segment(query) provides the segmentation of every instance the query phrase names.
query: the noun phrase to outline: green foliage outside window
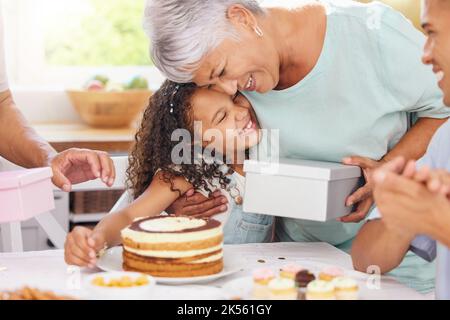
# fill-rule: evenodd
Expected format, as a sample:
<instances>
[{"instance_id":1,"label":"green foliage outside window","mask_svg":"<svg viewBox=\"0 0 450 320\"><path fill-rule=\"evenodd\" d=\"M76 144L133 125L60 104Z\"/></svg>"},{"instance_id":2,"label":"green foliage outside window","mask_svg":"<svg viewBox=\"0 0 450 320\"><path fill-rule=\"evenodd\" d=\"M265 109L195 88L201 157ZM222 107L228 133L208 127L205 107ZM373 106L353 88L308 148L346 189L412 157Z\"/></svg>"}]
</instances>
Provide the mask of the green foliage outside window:
<instances>
[{"instance_id":1,"label":"green foliage outside window","mask_svg":"<svg viewBox=\"0 0 450 320\"><path fill-rule=\"evenodd\" d=\"M142 19L145 0L76 0L84 3L85 9L82 14L64 15L57 17L47 24L46 37L46 59L48 64L63 66L137 66L150 65L149 50L149 42L142 28Z\"/></svg>"}]
</instances>

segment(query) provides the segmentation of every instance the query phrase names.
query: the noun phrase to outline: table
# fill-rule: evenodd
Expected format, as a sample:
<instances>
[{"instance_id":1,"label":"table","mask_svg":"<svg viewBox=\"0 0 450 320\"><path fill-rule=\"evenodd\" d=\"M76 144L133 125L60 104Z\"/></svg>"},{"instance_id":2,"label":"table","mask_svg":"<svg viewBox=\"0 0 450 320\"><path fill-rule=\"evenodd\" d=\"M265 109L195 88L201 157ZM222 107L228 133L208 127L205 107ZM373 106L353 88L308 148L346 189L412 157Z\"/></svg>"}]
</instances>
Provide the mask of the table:
<instances>
[{"instance_id":1,"label":"table","mask_svg":"<svg viewBox=\"0 0 450 320\"><path fill-rule=\"evenodd\" d=\"M290 262L298 263L306 267L320 268L327 265L335 265L345 269L346 273L354 278L360 283L361 293L365 299L424 299L429 298L397 282L390 277L382 276L379 283L380 289L370 289L366 284L373 281L373 276L357 272L353 270L350 256L345 253L326 243L271 243L269 244L251 244L227 246L233 253L242 257L242 270L232 276L204 285L170 286L158 286L158 299L182 300L187 298L196 300L219 299L225 299L224 291L220 289L224 284L233 279L250 275L254 268L264 266L276 268ZM0 286L0 290L17 289L26 285L46 290L52 290L58 293L69 294L77 297L81 295L83 278L99 270L87 270L65 265L62 250L18 253L0 253L0 271Z\"/></svg>"}]
</instances>

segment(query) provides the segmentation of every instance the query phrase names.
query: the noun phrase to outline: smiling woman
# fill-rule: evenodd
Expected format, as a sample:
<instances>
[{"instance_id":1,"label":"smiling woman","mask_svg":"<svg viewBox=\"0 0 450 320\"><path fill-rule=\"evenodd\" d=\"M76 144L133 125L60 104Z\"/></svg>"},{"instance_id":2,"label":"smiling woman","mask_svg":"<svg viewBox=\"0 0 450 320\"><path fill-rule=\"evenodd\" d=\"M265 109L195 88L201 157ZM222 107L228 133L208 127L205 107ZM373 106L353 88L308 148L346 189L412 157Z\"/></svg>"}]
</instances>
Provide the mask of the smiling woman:
<instances>
[{"instance_id":1,"label":"smiling woman","mask_svg":"<svg viewBox=\"0 0 450 320\"><path fill-rule=\"evenodd\" d=\"M257 1L251 0L229 0L208 2L201 0L196 0L187 2L173 1L160 2L149 1L144 13L144 27L148 35L157 45L152 47L152 57L156 66L162 70L170 80L177 82L190 82L193 78L192 71L198 67L199 60L210 50L216 47L226 38L238 39L239 35L234 28L230 28L230 23L222 16L229 6L236 3L243 6L255 15L263 15L264 11L259 5ZM177 33L173 35L173 26L166 21L177 21ZM208 73L205 77L209 78L220 75L221 70L215 70L216 74ZM195 38L191 37L192 34L197 34ZM216 30L211 34L210 29ZM185 17L179 20L178 17Z\"/></svg>"}]
</instances>

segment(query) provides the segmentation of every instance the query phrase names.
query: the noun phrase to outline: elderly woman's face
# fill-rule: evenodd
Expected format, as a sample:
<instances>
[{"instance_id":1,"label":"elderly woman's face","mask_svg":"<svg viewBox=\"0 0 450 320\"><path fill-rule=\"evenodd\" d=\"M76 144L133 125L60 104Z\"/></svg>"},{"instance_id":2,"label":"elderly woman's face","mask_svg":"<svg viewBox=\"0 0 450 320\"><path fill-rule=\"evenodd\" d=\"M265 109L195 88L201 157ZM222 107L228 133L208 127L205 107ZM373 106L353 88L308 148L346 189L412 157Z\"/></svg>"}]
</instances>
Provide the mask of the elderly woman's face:
<instances>
[{"instance_id":1,"label":"elderly woman's face","mask_svg":"<svg viewBox=\"0 0 450 320\"><path fill-rule=\"evenodd\" d=\"M199 69L195 72L193 81L199 86L211 88L232 95L239 91L256 91L260 93L265 93L275 88L279 81L279 56L267 36L260 37L253 31L243 28L237 28L241 39L237 41L226 39L219 46L202 59Z\"/></svg>"}]
</instances>

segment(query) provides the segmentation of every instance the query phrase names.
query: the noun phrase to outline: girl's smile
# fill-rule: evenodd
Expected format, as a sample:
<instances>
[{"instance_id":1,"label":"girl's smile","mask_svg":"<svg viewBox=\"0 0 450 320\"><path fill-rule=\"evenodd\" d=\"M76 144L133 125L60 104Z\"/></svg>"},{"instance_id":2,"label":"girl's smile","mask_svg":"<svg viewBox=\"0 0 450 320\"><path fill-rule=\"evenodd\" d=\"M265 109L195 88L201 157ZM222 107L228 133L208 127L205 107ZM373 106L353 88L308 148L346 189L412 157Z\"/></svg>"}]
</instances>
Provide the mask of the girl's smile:
<instances>
[{"instance_id":1,"label":"girl's smile","mask_svg":"<svg viewBox=\"0 0 450 320\"><path fill-rule=\"evenodd\" d=\"M241 136L245 135L249 135L253 134L258 130L258 126L256 120L253 116L252 113L249 113L248 121L246 125L240 130L240 134Z\"/></svg>"},{"instance_id":2,"label":"girl's smile","mask_svg":"<svg viewBox=\"0 0 450 320\"><path fill-rule=\"evenodd\" d=\"M217 91L204 88L198 88L191 101L194 120L201 121L203 144L221 151L224 154L228 152L237 153L235 152L244 151L258 144L260 140L260 128L255 114L251 105L247 99L239 93L233 96Z\"/></svg>"}]
</instances>

